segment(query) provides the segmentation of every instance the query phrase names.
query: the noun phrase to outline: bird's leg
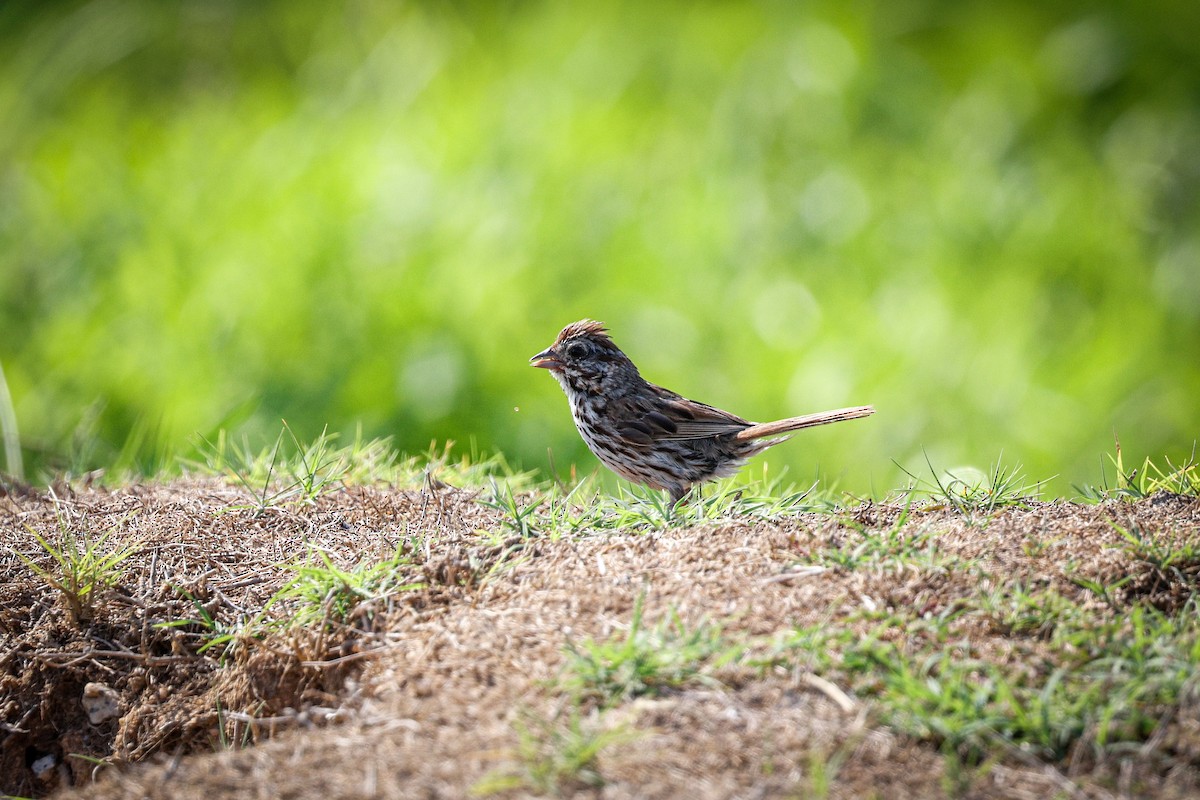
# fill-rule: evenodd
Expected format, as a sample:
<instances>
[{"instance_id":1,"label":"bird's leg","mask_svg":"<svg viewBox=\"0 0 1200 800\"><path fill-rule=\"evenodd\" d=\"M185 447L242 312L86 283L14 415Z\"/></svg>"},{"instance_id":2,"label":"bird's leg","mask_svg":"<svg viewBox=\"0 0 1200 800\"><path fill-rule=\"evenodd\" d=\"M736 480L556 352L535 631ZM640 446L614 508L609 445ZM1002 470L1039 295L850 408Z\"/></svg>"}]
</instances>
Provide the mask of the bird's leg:
<instances>
[{"instance_id":1,"label":"bird's leg","mask_svg":"<svg viewBox=\"0 0 1200 800\"><path fill-rule=\"evenodd\" d=\"M700 494L700 486L698 484L693 487L688 487L681 489L674 489L670 490L672 508L681 508L686 507L689 503L689 498L694 492L698 498Z\"/></svg>"}]
</instances>

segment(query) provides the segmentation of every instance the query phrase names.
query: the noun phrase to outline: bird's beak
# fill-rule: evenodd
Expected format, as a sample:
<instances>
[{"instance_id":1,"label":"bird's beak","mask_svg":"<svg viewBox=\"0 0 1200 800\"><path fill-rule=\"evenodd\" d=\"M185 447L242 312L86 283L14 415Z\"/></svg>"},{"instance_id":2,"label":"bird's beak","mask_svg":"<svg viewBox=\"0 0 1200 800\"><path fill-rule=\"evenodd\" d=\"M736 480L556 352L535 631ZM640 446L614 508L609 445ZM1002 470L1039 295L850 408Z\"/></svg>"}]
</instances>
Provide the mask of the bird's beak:
<instances>
[{"instance_id":1,"label":"bird's beak","mask_svg":"<svg viewBox=\"0 0 1200 800\"><path fill-rule=\"evenodd\" d=\"M552 348L549 348L530 358L531 366L549 369L553 371L557 371L562 369L564 365Z\"/></svg>"}]
</instances>

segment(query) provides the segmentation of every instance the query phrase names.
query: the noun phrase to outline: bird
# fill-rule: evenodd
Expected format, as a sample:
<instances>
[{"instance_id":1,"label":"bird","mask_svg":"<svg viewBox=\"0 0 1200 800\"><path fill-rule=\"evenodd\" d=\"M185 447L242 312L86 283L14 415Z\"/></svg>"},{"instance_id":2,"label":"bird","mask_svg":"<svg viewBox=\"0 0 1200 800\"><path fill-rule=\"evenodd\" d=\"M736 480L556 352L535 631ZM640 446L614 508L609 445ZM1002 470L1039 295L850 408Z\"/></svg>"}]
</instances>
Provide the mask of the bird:
<instances>
[{"instance_id":1,"label":"bird","mask_svg":"<svg viewBox=\"0 0 1200 800\"><path fill-rule=\"evenodd\" d=\"M591 452L610 469L631 482L669 492L672 504L683 502L694 485L732 475L751 457L791 437L780 435L810 427L866 417L876 412L873 406L856 406L762 423L751 422L729 412L687 398L645 380L629 357L614 343L605 324L588 318L565 325L551 346L529 358L531 366L548 369L566 394L576 427Z\"/></svg>"}]
</instances>

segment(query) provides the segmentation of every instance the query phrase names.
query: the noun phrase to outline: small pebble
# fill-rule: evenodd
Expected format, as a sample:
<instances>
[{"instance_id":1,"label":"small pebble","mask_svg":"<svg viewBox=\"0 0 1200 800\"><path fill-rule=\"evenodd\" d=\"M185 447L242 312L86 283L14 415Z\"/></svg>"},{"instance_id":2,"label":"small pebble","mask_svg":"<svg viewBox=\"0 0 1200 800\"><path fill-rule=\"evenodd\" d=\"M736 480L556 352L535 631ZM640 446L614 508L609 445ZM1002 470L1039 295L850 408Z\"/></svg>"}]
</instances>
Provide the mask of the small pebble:
<instances>
[{"instance_id":1,"label":"small pebble","mask_svg":"<svg viewBox=\"0 0 1200 800\"><path fill-rule=\"evenodd\" d=\"M57 764L57 757L53 754L48 754L34 761L31 765L31 769L38 780L49 780L52 776L52 772Z\"/></svg>"},{"instance_id":2,"label":"small pebble","mask_svg":"<svg viewBox=\"0 0 1200 800\"><path fill-rule=\"evenodd\" d=\"M120 715L120 698L118 693L103 683L91 682L85 686L81 702L92 724L97 724Z\"/></svg>"}]
</instances>

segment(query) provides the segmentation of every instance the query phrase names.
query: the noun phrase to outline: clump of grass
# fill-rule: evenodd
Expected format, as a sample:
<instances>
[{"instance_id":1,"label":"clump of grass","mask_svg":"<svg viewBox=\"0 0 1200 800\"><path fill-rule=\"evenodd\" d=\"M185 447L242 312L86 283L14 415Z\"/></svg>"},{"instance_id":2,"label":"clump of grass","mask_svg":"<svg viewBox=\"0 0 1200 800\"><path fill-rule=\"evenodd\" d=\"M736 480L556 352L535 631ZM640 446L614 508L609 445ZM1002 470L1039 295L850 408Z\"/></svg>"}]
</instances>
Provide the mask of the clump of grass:
<instances>
[{"instance_id":1,"label":"clump of grass","mask_svg":"<svg viewBox=\"0 0 1200 800\"><path fill-rule=\"evenodd\" d=\"M937 471L926 453L926 462L931 475L929 479L921 478L898 463L894 462L911 480L911 484L901 493L910 496L925 496L935 503L952 508L965 516L990 513L1004 507L1024 507L1039 499L1042 488L1051 478L1030 483L1024 476L1021 466L1006 467L999 458L986 474L973 468Z\"/></svg>"},{"instance_id":2,"label":"clump of grass","mask_svg":"<svg viewBox=\"0 0 1200 800\"><path fill-rule=\"evenodd\" d=\"M830 512L838 507L829 490L817 494L817 482L803 490L783 482L783 476L753 480L730 478L697 487L680 503L671 503L667 494L637 486L621 487L612 502L613 516L612 523L617 527L641 527L655 529L692 526L735 517L749 517L757 519L778 519L806 512Z\"/></svg>"},{"instance_id":3,"label":"clump of grass","mask_svg":"<svg viewBox=\"0 0 1200 800\"><path fill-rule=\"evenodd\" d=\"M875 534L865 529L861 530L861 539L851 547L833 547L822 550L817 558L822 564L840 567L850 571L866 567L878 567L885 570L898 571L913 567L944 571L961 564L962 560L956 556L943 551L930 528L923 526L914 532L902 531L895 528Z\"/></svg>"},{"instance_id":4,"label":"clump of grass","mask_svg":"<svg viewBox=\"0 0 1200 800\"><path fill-rule=\"evenodd\" d=\"M178 630L197 644L196 653L216 652L219 663L224 664L239 643L263 638L269 634L314 628L323 634L364 615L367 619L390 610L390 605L399 594L424 588L425 582L416 579L416 568L403 548L380 560L366 559L349 568L338 566L327 552L313 548L301 562L281 565L294 576L269 599L255 615L239 613L232 622L215 613L190 591L178 589L195 607L195 616L159 622L155 628Z\"/></svg>"},{"instance_id":5,"label":"clump of grass","mask_svg":"<svg viewBox=\"0 0 1200 800\"><path fill-rule=\"evenodd\" d=\"M218 698L215 705L217 720L216 728L218 737L212 749L216 752L245 750L251 745L253 730L253 726L239 720L226 712ZM231 736L230 732L236 735Z\"/></svg>"},{"instance_id":6,"label":"clump of grass","mask_svg":"<svg viewBox=\"0 0 1200 800\"><path fill-rule=\"evenodd\" d=\"M493 477L489 485L489 494L480 498L478 502L485 506L500 511L503 527L521 538L529 538L536 535L541 529L543 521L537 513L541 498L535 497L531 502L524 502L509 482L497 482Z\"/></svg>"},{"instance_id":7,"label":"clump of grass","mask_svg":"<svg viewBox=\"0 0 1200 800\"><path fill-rule=\"evenodd\" d=\"M1109 521L1122 540L1115 549L1122 551L1129 559L1119 576L1089 574L1080 570L1074 562L1067 564L1064 573L1076 585L1092 593L1114 610L1121 610L1132 601L1151 605L1168 612L1176 610L1192 599L1200 586L1200 540L1188 534L1150 531L1136 525L1127 528Z\"/></svg>"},{"instance_id":8,"label":"clump of grass","mask_svg":"<svg viewBox=\"0 0 1200 800\"><path fill-rule=\"evenodd\" d=\"M942 551L932 528L925 524L911 531L907 524L910 517L912 501L911 495L904 508L892 525L886 530L875 532L853 520L844 520L843 524L857 533L859 538L852 542L832 543L818 552L814 561L822 565L839 567L850 571L865 567L879 567L898 570L914 566L932 569L945 570L960 564L962 559Z\"/></svg>"},{"instance_id":9,"label":"clump of grass","mask_svg":"<svg viewBox=\"0 0 1200 800\"><path fill-rule=\"evenodd\" d=\"M391 556L380 560L367 559L350 568L338 567L326 551L314 549L303 563L285 565L296 575L268 602L268 607L279 605L288 610L285 626L310 626L316 623L326 626L343 623L361 608L367 607L382 612L395 595L424 588L424 582L413 578L415 569L409 556L399 549Z\"/></svg>"},{"instance_id":10,"label":"clump of grass","mask_svg":"<svg viewBox=\"0 0 1200 800\"><path fill-rule=\"evenodd\" d=\"M560 685L573 695L596 701L603 707L609 707L643 695L659 693L698 682L713 682L710 672L735 659L743 648L726 641L719 625L707 623L688 628L675 612L651 629L643 626L644 594L636 600L628 633L601 641L589 639L566 646L567 659Z\"/></svg>"},{"instance_id":11,"label":"clump of grass","mask_svg":"<svg viewBox=\"0 0 1200 800\"><path fill-rule=\"evenodd\" d=\"M850 632L832 624L829 619L817 625L802 626L778 636L766 655L754 661L757 666L763 669L787 663L817 674L831 670L835 665L835 657L843 644L853 636Z\"/></svg>"},{"instance_id":12,"label":"clump of grass","mask_svg":"<svg viewBox=\"0 0 1200 800\"><path fill-rule=\"evenodd\" d=\"M558 796L586 789L596 790L605 785L606 781L597 761L606 748L634 739L637 733L622 726L606 727L602 714L595 712L585 717L575 705L557 719L547 719L528 714L516 727L518 740L516 769L485 776L472 787L471 795L480 796L523 789L540 796Z\"/></svg>"},{"instance_id":13,"label":"clump of grass","mask_svg":"<svg viewBox=\"0 0 1200 800\"><path fill-rule=\"evenodd\" d=\"M531 484L532 474L513 469L500 454L484 455L472 448L468 454L452 455L453 441L440 446L432 445L423 455L403 456L392 447L390 439L363 439L360 429L352 442L344 446L337 445L338 434L324 430L312 443L304 443L285 420L273 444L255 449L244 435L239 441L221 429L212 440L200 436L196 446L199 459L184 461L185 466L203 473L225 476L246 489L254 497L251 505L231 508L250 508L260 513L270 508L294 503L310 504L332 489L352 483L385 482L406 486L481 488L501 482L512 491Z\"/></svg>"},{"instance_id":14,"label":"clump of grass","mask_svg":"<svg viewBox=\"0 0 1200 800\"><path fill-rule=\"evenodd\" d=\"M610 524L608 519L610 515L609 505L599 491L593 478L589 477L569 486L556 482L545 495L543 501L545 509L546 528L551 538L576 535L592 530L604 529Z\"/></svg>"},{"instance_id":15,"label":"clump of grass","mask_svg":"<svg viewBox=\"0 0 1200 800\"><path fill-rule=\"evenodd\" d=\"M1063 619L1079 613L1078 605L1054 589L1033 589L1022 584L1013 584L996 589L981 596L978 607L999 632L1007 636L1029 636L1042 639L1049 638Z\"/></svg>"},{"instance_id":16,"label":"clump of grass","mask_svg":"<svg viewBox=\"0 0 1200 800\"><path fill-rule=\"evenodd\" d=\"M510 481L491 479L479 503L501 512L504 530L523 538L545 534L553 539L595 531L655 531L694 526L732 518L781 519L804 513L830 513L839 508L830 490L818 492L815 483L804 490L783 482L781 476L768 480L727 479L710 484L689 496L686 503L672 504L666 493L634 485L620 485L614 495L599 490L589 477L569 486L559 482L520 493Z\"/></svg>"},{"instance_id":17,"label":"clump of grass","mask_svg":"<svg viewBox=\"0 0 1200 800\"><path fill-rule=\"evenodd\" d=\"M1126 575L1116 580L1093 577L1080 572L1076 561L1072 560L1065 565L1064 572L1068 579L1077 586L1090 592L1103 601L1110 609L1119 610L1124 607L1123 594L1124 587L1133 579L1133 575Z\"/></svg>"},{"instance_id":18,"label":"clump of grass","mask_svg":"<svg viewBox=\"0 0 1200 800\"><path fill-rule=\"evenodd\" d=\"M59 530L57 541L52 542L27 526L29 532L54 563L53 568L45 568L24 554L13 549L13 553L61 596L72 619L76 622L86 622L92 619L98 597L103 590L118 583L124 571L123 562L140 550L137 544L109 550L105 545L120 522L95 538L73 531L60 512L56 512Z\"/></svg>"},{"instance_id":19,"label":"clump of grass","mask_svg":"<svg viewBox=\"0 0 1200 800\"><path fill-rule=\"evenodd\" d=\"M1186 461L1179 465L1173 464L1169 458L1164 457L1165 469L1148 456L1139 468L1126 469L1120 441L1116 438L1114 453L1106 455L1115 470L1115 478L1110 485L1103 457L1101 461L1101 486L1088 485L1074 487L1085 501L1100 502L1113 499L1131 501L1143 499L1162 492L1200 498L1200 465L1195 444Z\"/></svg>"},{"instance_id":20,"label":"clump of grass","mask_svg":"<svg viewBox=\"0 0 1200 800\"><path fill-rule=\"evenodd\" d=\"M1160 570L1172 572L1178 575L1182 580L1195 583L1195 574L1200 568L1200 541L1150 532L1136 525L1126 528L1113 522L1112 526L1121 536L1125 543L1124 549L1134 558Z\"/></svg>"},{"instance_id":21,"label":"clump of grass","mask_svg":"<svg viewBox=\"0 0 1200 800\"><path fill-rule=\"evenodd\" d=\"M241 613L236 621L227 622L211 611L192 592L176 588L179 593L190 600L196 612L196 616L169 620L154 624L156 629L177 630L178 634L199 645L194 651L200 656L211 651L216 652L218 664L224 666L236 646L244 640L261 638L269 629L265 619L266 608L254 615Z\"/></svg>"},{"instance_id":22,"label":"clump of grass","mask_svg":"<svg viewBox=\"0 0 1200 800\"><path fill-rule=\"evenodd\" d=\"M215 443L201 436L197 447L203 459L202 463L190 462L207 473L224 475L245 488L253 497L252 505L234 508L251 508L259 513L273 507L289 503L311 503L348 474L353 463L352 455L376 454L376 448L357 444L348 449L333 446L337 436L324 430L312 444L303 444L285 420L280 432L271 446L254 451L245 437L239 442L230 438L225 431L218 432Z\"/></svg>"},{"instance_id":23,"label":"clump of grass","mask_svg":"<svg viewBox=\"0 0 1200 800\"><path fill-rule=\"evenodd\" d=\"M1033 664L1020 657L1002 660L978 653L968 637L954 635L950 619L910 620L906 638L895 640L896 621L889 620L863 632L823 625L799 629L781 645L780 654L792 647L818 670L839 672L859 696L873 697L885 722L902 732L954 752L968 764L979 765L998 750L1016 749L1051 761L1090 753L1098 758L1161 735L1162 726L1200 709L1200 694L1195 676L1200 672L1200 622L1194 599L1180 613L1172 615L1138 605L1124 614L1097 617L1094 609L1061 598L1040 620L1028 616L1031 599L1008 601L982 601L978 608L1043 637L1051 657Z\"/></svg>"},{"instance_id":24,"label":"clump of grass","mask_svg":"<svg viewBox=\"0 0 1200 800\"><path fill-rule=\"evenodd\" d=\"M419 455L401 457L397 461L395 470L387 480L400 485L445 485L469 489L485 489L498 480L517 492L532 486L535 472L521 470L510 464L502 453L487 454L480 451L472 441L466 452L454 455L454 441L447 441L440 446L433 442L427 451Z\"/></svg>"}]
</instances>

